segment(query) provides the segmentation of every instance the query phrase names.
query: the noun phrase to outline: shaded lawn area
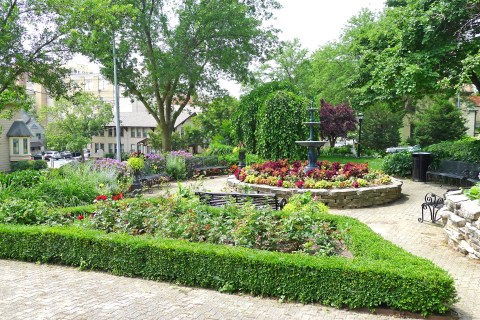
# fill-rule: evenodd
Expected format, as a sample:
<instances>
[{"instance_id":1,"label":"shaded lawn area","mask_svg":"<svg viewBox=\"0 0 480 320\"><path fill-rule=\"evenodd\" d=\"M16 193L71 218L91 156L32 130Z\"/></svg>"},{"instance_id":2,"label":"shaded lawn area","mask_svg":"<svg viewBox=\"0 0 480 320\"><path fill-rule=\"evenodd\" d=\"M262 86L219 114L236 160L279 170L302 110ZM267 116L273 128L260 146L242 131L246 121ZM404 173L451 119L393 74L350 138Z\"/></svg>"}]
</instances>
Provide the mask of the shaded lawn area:
<instances>
[{"instance_id":1,"label":"shaded lawn area","mask_svg":"<svg viewBox=\"0 0 480 320\"><path fill-rule=\"evenodd\" d=\"M368 162L369 166L370 169L381 170L381 167L383 162L383 158L363 157L359 158L351 156L329 155L324 155L320 154L318 158L319 161L327 160L331 162L338 162L342 164L349 163L347 162L363 163Z\"/></svg>"}]
</instances>

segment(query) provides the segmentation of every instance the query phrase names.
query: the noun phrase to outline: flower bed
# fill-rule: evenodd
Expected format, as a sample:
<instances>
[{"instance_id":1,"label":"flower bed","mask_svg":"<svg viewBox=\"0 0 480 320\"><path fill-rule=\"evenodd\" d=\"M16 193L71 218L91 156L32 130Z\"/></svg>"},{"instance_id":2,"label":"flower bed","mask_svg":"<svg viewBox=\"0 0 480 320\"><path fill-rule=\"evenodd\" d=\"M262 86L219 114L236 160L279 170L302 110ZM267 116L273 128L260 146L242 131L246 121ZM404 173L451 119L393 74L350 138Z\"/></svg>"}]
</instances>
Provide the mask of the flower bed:
<instances>
[{"instance_id":1,"label":"flower bed","mask_svg":"<svg viewBox=\"0 0 480 320\"><path fill-rule=\"evenodd\" d=\"M379 171L369 170L368 163L349 163L342 165L336 161L332 163L326 160L317 162L319 168L308 171L304 174L304 169L308 162L297 161L291 162L287 160L279 160L277 161L270 161L260 164L254 164L241 169L236 168L234 175L239 181L252 184L261 184L285 188L326 189L330 189L355 188L390 184L392 180L389 176Z\"/></svg>"}]
</instances>

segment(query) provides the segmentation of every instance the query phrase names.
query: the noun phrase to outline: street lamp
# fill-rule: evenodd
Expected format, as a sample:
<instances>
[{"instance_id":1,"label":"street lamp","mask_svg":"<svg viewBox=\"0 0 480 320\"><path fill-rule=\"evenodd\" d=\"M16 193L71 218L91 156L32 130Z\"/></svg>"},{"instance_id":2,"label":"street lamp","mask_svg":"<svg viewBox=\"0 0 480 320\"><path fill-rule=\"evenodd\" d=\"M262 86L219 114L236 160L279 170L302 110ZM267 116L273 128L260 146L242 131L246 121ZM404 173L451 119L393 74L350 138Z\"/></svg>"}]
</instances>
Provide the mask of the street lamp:
<instances>
[{"instance_id":1,"label":"street lamp","mask_svg":"<svg viewBox=\"0 0 480 320\"><path fill-rule=\"evenodd\" d=\"M363 117L363 113L360 112L358 115L359 128L358 137L357 157L359 158L360 157L361 149L361 135L362 125Z\"/></svg>"}]
</instances>

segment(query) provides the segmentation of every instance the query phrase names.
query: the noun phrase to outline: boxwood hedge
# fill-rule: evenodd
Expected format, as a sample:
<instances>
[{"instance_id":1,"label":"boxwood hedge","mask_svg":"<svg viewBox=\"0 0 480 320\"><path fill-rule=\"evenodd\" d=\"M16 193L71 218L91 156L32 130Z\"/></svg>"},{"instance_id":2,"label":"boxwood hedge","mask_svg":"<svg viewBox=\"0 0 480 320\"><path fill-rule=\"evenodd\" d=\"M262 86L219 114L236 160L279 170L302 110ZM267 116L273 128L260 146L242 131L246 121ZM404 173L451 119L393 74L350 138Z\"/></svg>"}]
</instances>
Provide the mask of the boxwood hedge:
<instances>
[{"instance_id":1,"label":"boxwood hedge","mask_svg":"<svg viewBox=\"0 0 480 320\"><path fill-rule=\"evenodd\" d=\"M227 292L243 292L255 295L275 297L305 303L316 302L337 307L374 309L379 306L426 314L446 312L457 299L452 277L431 262L413 255L385 240L365 225L354 219L342 216L326 215L326 219L351 230L352 240L349 249L354 255L353 259L338 256L324 257L263 251L237 247L140 236L135 237L122 234L110 234L72 226L66 227L30 226L0 224L0 258L55 263L111 272L120 275L175 282L185 285L209 288Z\"/></svg>"}]
</instances>

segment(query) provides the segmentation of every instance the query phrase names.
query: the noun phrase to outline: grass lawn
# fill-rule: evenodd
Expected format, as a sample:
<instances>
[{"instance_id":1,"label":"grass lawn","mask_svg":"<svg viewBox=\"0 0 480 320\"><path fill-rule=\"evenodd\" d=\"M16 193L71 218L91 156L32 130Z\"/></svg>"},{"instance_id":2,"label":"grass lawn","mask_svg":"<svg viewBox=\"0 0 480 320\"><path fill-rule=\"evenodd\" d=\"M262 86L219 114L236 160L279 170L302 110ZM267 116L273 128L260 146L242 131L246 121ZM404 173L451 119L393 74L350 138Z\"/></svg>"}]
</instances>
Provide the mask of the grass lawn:
<instances>
[{"instance_id":1,"label":"grass lawn","mask_svg":"<svg viewBox=\"0 0 480 320\"><path fill-rule=\"evenodd\" d=\"M320 161L327 160L331 162L338 162L342 164L350 162L361 163L368 162L369 166L369 168L373 169L380 170L383 162L383 158L363 157L359 158L351 156L340 156L332 155L334 156L320 154L319 158L317 159Z\"/></svg>"}]
</instances>

